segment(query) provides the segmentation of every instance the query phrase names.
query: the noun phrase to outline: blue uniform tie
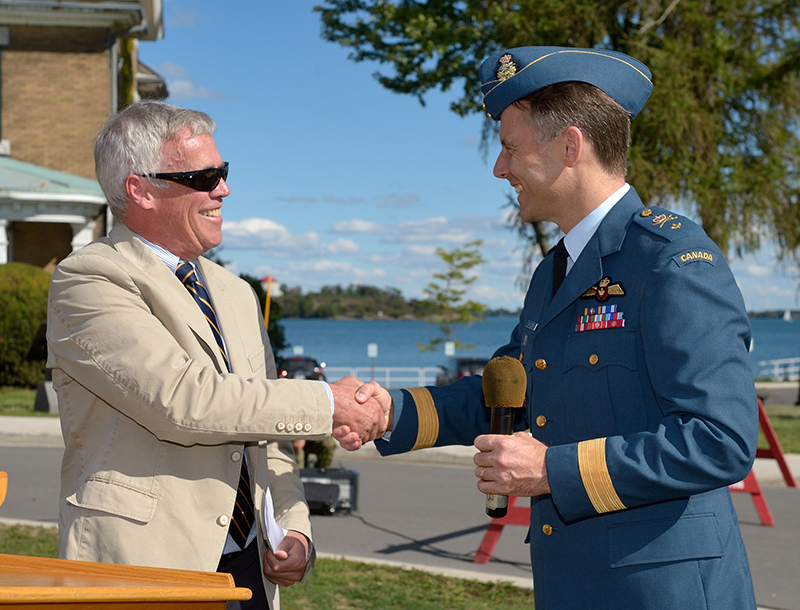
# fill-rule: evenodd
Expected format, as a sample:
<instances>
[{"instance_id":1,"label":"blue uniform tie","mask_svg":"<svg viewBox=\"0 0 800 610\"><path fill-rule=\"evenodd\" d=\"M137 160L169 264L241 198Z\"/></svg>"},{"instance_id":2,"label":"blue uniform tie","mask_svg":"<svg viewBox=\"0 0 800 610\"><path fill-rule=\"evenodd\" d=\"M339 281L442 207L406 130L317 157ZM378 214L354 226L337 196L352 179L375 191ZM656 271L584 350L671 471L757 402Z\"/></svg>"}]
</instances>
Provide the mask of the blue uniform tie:
<instances>
[{"instance_id":1,"label":"blue uniform tie","mask_svg":"<svg viewBox=\"0 0 800 610\"><path fill-rule=\"evenodd\" d=\"M207 290L200 280L193 265L185 261L180 261L176 269L176 275L194 298L207 320L229 372L231 369L215 313ZM251 500L252 496L248 471L243 458L232 520L232 527L228 530L233 539L241 549L245 548L246 542L254 520L254 512Z\"/></svg>"},{"instance_id":2,"label":"blue uniform tie","mask_svg":"<svg viewBox=\"0 0 800 610\"><path fill-rule=\"evenodd\" d=\"M554 249L553 268L553 290L552 295L554 298L566 275L568 253L564 244L564 238L561 238Z\"/></svg>"}]
</instances>

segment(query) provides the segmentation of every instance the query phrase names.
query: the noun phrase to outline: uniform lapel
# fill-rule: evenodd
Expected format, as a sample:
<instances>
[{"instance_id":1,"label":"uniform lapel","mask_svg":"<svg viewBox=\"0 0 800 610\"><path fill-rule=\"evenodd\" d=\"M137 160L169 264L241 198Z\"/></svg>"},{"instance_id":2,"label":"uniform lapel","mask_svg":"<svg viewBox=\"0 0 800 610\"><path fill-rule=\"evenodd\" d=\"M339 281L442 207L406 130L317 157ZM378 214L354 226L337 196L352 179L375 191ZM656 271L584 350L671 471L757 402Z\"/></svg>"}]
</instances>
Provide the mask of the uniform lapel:
<instances>
[{"instance_id":1,"label":"uniform lapel","mask_svg":"<svg viewBox=\"0 0 800 610\"><path fill-rule=\"evenodd\" d=\"M577 300L589 288L604 277L602 258L620 250L630 222L635 211L644 206L632 186L628 192L611 210L605 217L569 272L556 296L545 309L542 325L546 325ZM545 260L552 267L552 255ZM548 286L552 285L552 268L549 273L551 280Z\"/></svg>"}]
</instances>

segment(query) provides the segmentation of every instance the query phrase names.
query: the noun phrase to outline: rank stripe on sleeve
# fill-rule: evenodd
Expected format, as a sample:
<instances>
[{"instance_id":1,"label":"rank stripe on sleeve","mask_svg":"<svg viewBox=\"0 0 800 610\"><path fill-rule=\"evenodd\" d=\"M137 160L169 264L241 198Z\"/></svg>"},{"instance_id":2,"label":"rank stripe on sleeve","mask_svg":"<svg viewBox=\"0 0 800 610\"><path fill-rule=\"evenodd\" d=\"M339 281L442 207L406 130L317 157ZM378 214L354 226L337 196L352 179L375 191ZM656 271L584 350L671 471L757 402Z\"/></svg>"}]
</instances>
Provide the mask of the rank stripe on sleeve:
<instances>
[{"instance_id":1,"label":"rank stripe on sleeve","mask_svg":"<svg viewBox=\"0 0 800 610\"><path fill-rule=\"evenodd\" d=\"M429 391L423 387L409 389L408 391L415 403L417 409L418 419L418 429L416 442L411 450L433 447L438 437L439 429L439 422L434 401Z\"/></svg>"},{"instance_id":2,"label":"rank stripe on sleeve","mask_svg":"<svg viewBox=\"0 0 800 610\"><path fill-rule=\"evenodd\" d=\"M593 506L598 513L604 513L619 510L626 508L615 491L607 466L605 451L606 437L578 442L578 461L581 477L587 494Z\"/></svg>"}]
</instances>

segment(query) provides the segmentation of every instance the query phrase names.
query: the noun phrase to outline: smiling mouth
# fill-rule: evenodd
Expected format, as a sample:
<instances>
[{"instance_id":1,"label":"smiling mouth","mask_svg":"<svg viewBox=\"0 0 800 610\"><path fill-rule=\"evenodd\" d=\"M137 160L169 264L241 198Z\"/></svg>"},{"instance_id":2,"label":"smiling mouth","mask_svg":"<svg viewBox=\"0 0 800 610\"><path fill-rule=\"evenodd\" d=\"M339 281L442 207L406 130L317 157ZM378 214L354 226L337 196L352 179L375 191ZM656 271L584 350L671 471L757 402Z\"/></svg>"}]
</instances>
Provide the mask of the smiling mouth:
<instances>
[{"instance_id":1,"label":"smiling mouth","mask_svg":"<svg viewBox=\"0 0 800 610\"><path fill-rule=\"evenodd\" d=\"M208 217L220 217L221 215L221 211L219 207L215 209L206 210L201 212L200 211L200 215Z\"/></svg>"},{"instance_id":2,"label":"smiling mouth","mask_svg":"<svg viewBox=\"0 0 800 610\"><path fill-rule=\"evenodd\" d=\"M519 185L514 186L514 187L516 194L520 194L523 190L523 186Z\"/></svg>"}]
</instances>

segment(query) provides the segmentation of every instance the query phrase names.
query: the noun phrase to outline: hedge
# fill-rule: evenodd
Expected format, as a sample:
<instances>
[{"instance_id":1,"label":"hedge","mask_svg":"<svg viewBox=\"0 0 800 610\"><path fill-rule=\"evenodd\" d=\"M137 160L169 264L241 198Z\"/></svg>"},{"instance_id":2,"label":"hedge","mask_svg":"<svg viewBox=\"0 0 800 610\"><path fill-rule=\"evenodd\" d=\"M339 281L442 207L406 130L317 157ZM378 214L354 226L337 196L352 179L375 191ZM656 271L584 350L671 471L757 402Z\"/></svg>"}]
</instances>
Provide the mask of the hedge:
<instances>
[{"instance_id":1,"label":"hedge","mask_svg":"<svg viewBox=\"0 0 800 610\"><path fill-rule=\"evenodd\" d=\"M0 386L26 387L34 388L45 379L45 362L41 360L28 360L27 356L39 326L47 321L47 302L50 274L39 267L22 263L0 264Z\"/></svg>"}]
</instances>

